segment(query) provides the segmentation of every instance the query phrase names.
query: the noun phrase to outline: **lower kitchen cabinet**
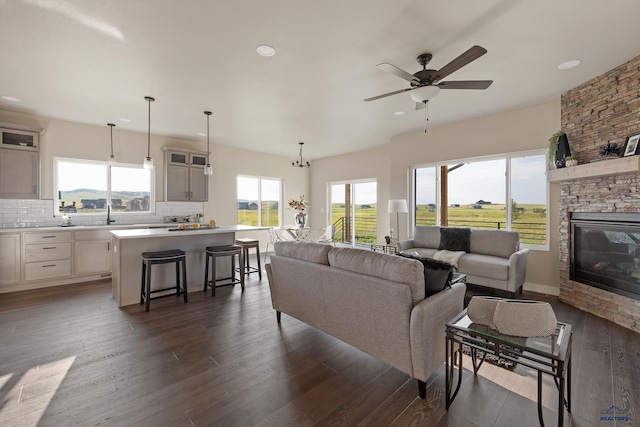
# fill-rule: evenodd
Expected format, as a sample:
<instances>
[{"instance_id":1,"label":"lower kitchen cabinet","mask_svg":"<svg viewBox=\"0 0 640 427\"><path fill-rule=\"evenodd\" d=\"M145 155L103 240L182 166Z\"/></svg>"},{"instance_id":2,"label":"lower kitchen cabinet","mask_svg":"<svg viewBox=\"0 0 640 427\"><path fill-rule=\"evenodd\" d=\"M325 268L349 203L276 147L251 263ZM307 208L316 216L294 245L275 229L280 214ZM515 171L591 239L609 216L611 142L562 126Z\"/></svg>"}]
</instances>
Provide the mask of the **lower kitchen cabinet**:
<instances>
[{"instance_id":1,"label":"lower kitchen cabinet","mask_svg":"<svg viewBox=\"0 0 640 427\"><path fill-rule=\"evenodd\" d=\"M15 234L0 234L0 285L6 285L21 282L21 277L20 271L21 269L21 235L17 233Z\"/></svg>"},{"instance_id":2,"label":"lower kitchen cabinet","mask_svg":"<svg viewBox=\"0 0 640 427\"><path fill-rule=\"evenodd\" d=\"M74 239L74 275L94 274L107 273L111 271L111 235L109 231L105 230L89 230L85 231L76 231Z\"/></svg>"},{"instance_id":3,"label":"lower kitchen cabinet","mask_svg":"<svg viewBox=\"0 0 640 427\"><path fill-rule=\"evenodd\" d=\"M41 232L25 233L24 237L25 271L25 281L48 279L69 276L71 275L71 232L65 231L58 232Z\"/></svg>"}]
</instances>

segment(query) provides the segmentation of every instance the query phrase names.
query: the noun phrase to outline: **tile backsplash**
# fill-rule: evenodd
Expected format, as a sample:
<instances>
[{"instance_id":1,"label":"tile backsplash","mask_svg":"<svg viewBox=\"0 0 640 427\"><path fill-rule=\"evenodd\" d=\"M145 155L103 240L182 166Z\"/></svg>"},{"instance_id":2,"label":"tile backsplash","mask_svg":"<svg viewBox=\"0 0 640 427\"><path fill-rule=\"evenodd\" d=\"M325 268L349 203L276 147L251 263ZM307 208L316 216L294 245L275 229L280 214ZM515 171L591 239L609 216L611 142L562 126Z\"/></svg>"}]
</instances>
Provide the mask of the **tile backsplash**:
<instances>
[{"instance_id":1,"label":"tile backsplash","mask_svg":"<svg viewBox=\"0 0 640 427\"><path fill-rule=\"evenodd\" d=\"M58 226L62 224L61 216L54 216L54 200L22 200L0 199L0 228L25 228ZM199 202L156 202L156 214L126 213L116 213L111 215L115 225L164 223L166 217L179 217L194 216L198 213L202 213L204 208L203 203ZM101 225L106 223L106 213L104 214L69 214L74 225Z\"/></svg>"}]
</instances>

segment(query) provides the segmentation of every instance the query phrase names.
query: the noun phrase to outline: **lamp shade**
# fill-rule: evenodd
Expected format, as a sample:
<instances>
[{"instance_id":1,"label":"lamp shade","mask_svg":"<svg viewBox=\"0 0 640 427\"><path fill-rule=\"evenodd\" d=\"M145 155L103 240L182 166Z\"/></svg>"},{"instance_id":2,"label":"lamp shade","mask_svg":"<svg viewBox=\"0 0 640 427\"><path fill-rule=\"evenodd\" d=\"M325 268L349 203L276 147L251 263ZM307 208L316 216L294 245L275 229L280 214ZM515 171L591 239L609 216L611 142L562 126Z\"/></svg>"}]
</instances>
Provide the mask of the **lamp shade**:
<instances>
[{"instance_id":1,"label":"lamp shade","mask_svg":"<svg viewBox=\"0 0 640 427\"><path fill-rule=\"evenodd\" d=\"M411 98L416 102L423 102L428 101L434 97L439 94L440 88L437 86L423 86L418 88L411 91L410 94Z\"/></svg>"},{"instance_id":2,"label":"lamp shade","mask_svg":"<svg viewBox=\"0 0 640 427\"><path fill-rule=\"evenodd\" d=\"M406 199L399 199L395 200L389 200L388 205L388 213L407 213L408 211L407 203Z\"/></svg>"}]
</instances>

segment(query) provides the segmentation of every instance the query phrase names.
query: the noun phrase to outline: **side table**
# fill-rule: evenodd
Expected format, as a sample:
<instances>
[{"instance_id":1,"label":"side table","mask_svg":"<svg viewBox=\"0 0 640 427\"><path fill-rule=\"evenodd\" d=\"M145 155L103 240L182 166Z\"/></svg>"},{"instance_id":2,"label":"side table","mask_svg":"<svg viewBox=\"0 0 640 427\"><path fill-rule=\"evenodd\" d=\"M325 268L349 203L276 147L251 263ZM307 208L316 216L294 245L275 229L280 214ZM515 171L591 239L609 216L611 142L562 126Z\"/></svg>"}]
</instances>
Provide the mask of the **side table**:
<instances>
[{"instance_id":1,"label":"side table","mask_svg":"<svg viewBox=\"0 0 640 427\"><path fill-rule=\"evenodd\" d=\"M371 244L371 251L378 252L382 252L388 254L397 254L397 246L395 245L383 243L379 243L375 244Z\"/></svg>"},{"instance_id":2,"label":"side table","mask_svg":"<svg viewBox=\"0 0 640 427\"><path fill-rule=\"evenodd\" d=\"M518 337L501 334L497 331L483 325L474 324L469 318L466 309L446 324L446 373L445 377L446 409L448 409L459 391L462 379L462 346L467 345L471 350L471 358L476 375L487 354L492 354L536 370L538 379L537 386L538 414L540 425L544 426L542 410L542 373L552 376L558 390L558 426L563 426L564 418L564 407L571 413L571 363L572 325L558 321L555 333L546 337ZM453 380L455 367L458 371L457 384L453 391ZM480 362L475 358L479 351L481 355Z\"/></svg>"}]
</instances>

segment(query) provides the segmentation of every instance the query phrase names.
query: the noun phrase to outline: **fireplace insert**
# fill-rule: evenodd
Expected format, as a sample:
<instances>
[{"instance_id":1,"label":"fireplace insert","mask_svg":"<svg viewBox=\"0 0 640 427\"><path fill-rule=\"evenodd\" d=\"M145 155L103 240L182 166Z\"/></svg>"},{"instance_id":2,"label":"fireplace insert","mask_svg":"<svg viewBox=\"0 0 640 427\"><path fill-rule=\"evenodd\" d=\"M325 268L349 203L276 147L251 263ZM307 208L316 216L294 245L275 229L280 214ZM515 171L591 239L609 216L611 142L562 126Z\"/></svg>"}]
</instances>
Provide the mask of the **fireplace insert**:
<instances>
[{"instance_id":1,"label":"fireplace insert","mask_svg":"<svg viewBox=\"0 0 640 427\"><path fill-rule=\"evenodd\" d=\"M572 213L571 218L571 253L570 276L571 280L599 288L635 299L640 300L640 213Z\"/></svg>"}]
</instances>

